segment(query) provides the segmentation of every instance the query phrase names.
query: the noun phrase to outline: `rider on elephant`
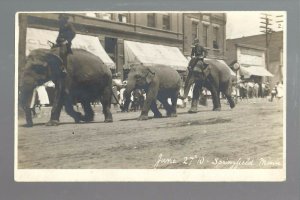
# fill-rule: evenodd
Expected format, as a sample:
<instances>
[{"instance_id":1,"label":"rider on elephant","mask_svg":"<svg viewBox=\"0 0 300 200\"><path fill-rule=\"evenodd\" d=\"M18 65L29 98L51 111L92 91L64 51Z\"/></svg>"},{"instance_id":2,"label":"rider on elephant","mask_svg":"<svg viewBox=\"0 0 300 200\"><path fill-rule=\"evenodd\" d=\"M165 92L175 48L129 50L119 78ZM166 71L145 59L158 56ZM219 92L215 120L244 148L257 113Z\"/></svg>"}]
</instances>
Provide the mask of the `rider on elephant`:
<instances>
[{"instance_id":1,"label":"rider on elephant","mask_svg":"<svg viewBox=\"0 0 300 200\"><path fill-rule=\"evenodd\" d=\"M201 47L199 39L196 38L194 41L194 45L195 45L192 49L191 55L191 59L189 63L188 69L190 70L194 68L193 67L199 62L197 61L201 61L203 66L204 62L204 58L206 57L207 53L206 49L202 46Z\"/></svg>"},{"instance_id":2,"label":"rider on elephant","mask_svg":"<svg viewBox=\"0 0 300 200\"><path fill-rule=\"evenodd\" d=\"M72 45L72 41L76 35L74 26L73 25L73 24L68 21L69 17L64 14L60 14L59 17L59 32L58 36L56 40L56 44L52 47L54 48L58 47L59 49L59 55L63 62L62 69L62 71L65 75L67 72L67 58L68 54L72 54L71 45Z\"/></svg>"}]
</instances>

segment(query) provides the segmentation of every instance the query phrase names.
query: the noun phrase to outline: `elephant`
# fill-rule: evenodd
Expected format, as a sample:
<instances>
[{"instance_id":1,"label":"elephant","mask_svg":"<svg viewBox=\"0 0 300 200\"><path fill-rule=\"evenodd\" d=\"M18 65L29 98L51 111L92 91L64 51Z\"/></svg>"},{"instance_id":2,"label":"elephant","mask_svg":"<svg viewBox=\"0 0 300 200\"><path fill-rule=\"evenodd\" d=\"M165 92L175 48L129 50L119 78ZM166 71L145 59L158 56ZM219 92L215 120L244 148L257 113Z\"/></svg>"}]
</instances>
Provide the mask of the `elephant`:
<instances>
[{"instance_id":1,"label":"elephant","mask_svg":"<svg viewBox=\"0 0 300 200\"><path fill-rule=\"evenodd\" d=\"M168 117L176 117L177 101L181 83L181 79L177 71L169 66L162 65L146 66L139 64L132 64L128 75L128 79L125 91L124 90L125 101L124 106L125 110L128 109L130 98L131 92L135 89L143 89L146 93L146 98L144 102L140 116L139 115L138 120L148 120L148 113L151 108L155 118L159 118L163 117L157 107L156 100L158 100L161 102L165 109ZM172 105L167 102L170 97Z\"/></svg>"},{"instance_id":2,"label":"elephant","mask_svg":"<svg viewBox=\"0 0 300 200\"><path fill-rule=\"evenodd\" d=\"M35 87L41 85L50 80L54 82L55 88L50 120L45 124L51 126L58 125L62 107L64 106L66 111L75 121L76 124L82 121L86 122L93 121L94 113L90 103L98 100L102 103L103 111L105 118L105 122L111 122L113 121L110 109L112 92L112 74L108 66L107 66L95 55L83 49L73 49L73 53L68 55L68 59L67 74L62 73L62 61L54 49L37 49L30 52L26 59L26 61L20 83L20 95L21 105L25 112L27 127L32 127L33 125L32 116L30 110L30 103L33 91ZM76 112L72 107L75 102L81 103L85 114L84 117L80 112Z\"/></svg>"},{"instance_id":3,"label":"elephant","mask_svg":"<svg viewBox=\"0 0 300 200\"><path fill-rule=\"evenodd\" d=\"M187 112L192 113L196 113L199 100L199 97L202 92L202 87L204 87L211 91L212 98L213 102L213 111L221 111L220 96L220 91L224 94L228 101L231 108L235 108L235 104L231 96L232 88L232 83L231 72L229 68L225 66L221 65L215 60L206 60L204 64L202 62L198 62L188 73L184 86L184 95L179 98L183 98L181 99L187 98L190 88L194 83L195 85L193 91L193 96L192 98L191 109Z\"/></svg>"}]
</instances>

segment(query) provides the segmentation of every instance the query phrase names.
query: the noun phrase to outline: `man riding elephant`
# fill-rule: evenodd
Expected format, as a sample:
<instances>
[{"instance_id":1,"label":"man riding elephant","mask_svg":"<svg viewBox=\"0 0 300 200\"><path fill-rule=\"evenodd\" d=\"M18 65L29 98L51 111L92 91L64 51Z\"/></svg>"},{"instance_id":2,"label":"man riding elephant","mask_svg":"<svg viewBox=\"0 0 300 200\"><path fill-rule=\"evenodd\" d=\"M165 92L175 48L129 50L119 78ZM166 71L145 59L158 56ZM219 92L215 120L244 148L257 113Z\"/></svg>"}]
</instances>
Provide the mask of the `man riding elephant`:
<instances>
[{"instance_id":1,"label":"man riding elephant","mask_svg":"<svg viewBox=\"0 0 300 200\"><path fill-rule=\"evenodd\" d=\"M76 34L73 24L68 21L69 17L68 16L64 14L60 14L59 17L59 32L58 36L56 40L56 44L54 45L52 49L56 50L56 48L59 48L59 55L63 62L63 65L61 65L62 69L62 71L65 75L67 72L67 64L68 66L67 60L67 56L70 54L72 54L71 46L72 44L72 40L75 38Z\"/></svg>"},{"instance_id":2,"label":"man riding elephant","mask_svg":"<svg viewBox=\"0 0 300 200\"><path fill-rule=\"evenodd\" d=\"M189 68L189 71L193 69L196 64L200 61L201 61L202 65L205 65L204 60L205 56L206 58L207 53L206 49L200 45L200 43L199 39L196 38L194 41L194 45L195 45L192 49L191 55L191 59L189 63L188 70Z\"/></svg>"}]
</instances>

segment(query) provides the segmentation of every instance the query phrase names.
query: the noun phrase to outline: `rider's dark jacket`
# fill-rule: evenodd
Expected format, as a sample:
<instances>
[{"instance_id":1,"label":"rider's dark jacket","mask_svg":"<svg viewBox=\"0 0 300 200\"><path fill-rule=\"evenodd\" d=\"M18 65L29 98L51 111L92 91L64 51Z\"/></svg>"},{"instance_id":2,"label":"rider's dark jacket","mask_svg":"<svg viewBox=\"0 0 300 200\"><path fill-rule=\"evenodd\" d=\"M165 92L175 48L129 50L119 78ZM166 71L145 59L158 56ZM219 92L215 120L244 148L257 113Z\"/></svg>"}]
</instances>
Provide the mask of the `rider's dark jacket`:
<instances>
[{"instance_id":1,"label":"rider's dark jacket","mask_svg":"<svg viewBox=\"0 0 300 200\"><path fill-rule=\"evenodd\" d=\"M76 34L74 26L69 22L64 23L60 24L58 37L57 38L56 43L59 44L60 44L65 41L68 41L68 43L72 43L71 42L74 38Z\"/></svg>"},{"instance_id":2,"label":"rider's dark jacket","mask_svg":"<svg viewBox=\"0 0 300 200\"><path fill-rule=\"evenodd\" d=\"M199 45L197 45L192 48L191 57L205 57L207 53L206 49L203 47Z\"/></svg>"}]
</instances>

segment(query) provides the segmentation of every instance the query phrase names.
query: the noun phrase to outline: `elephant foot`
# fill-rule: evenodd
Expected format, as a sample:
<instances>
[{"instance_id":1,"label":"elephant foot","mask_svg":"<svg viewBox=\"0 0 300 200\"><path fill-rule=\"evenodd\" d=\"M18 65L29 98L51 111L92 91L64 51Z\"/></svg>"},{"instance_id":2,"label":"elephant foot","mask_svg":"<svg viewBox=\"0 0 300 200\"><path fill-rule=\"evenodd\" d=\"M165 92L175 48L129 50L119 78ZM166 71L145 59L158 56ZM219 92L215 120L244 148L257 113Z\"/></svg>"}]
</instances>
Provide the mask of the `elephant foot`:
<instances>
[{"instance_id":1,"label":"elephant foot","mask_svg":"<svg viewBox=\"0 0 300 200\"><path fill-rule=\"evenodd\" d=\"M213 111L221 111L221 108L219 107L215 108L213 108Z\"/></svg>"},{"instance_id":2,"label":"elephant foot","mask_svg":"<svg viewBox=\"0 0 300 200\"><path fill-rule=\"evenodd\" d=\"M50 120L44 125L49 126L58 126L59 125L59 121L57 120Z\"/></svg>"},{"instance_id":3,"label":"elephant foot","mask_svg":"<svg viewBox=\"0 0 300 200\"><path fill-rule=\"evenodd\" d=\"M230 103L230 107L232 110L235 106L235 103L233 102Z\"/></svg>"},{"instance_id":4,"label":"elephant foot","mask_svg":"<svg viewBox=\"0 0 300 200\"><path fill-rule=\"evenodd\" d=\"M105 121L105 123L109 123L113 122L113 118L111 113L110 112L104 115L105 117L104 123Z\"/></svg>"},{"instance_id":5,"label":"elephant foot","mask_svg":"<svg viewBox=\"0 0 300 200\"><path fill-rule=\"evenodd\" d=\"M85 122L89 122L94 121L94 117L92 116L83 116L81 120Z\"/></svg>"},{"instance_id":6,"label":"elephant foot","mask_svg":"<svg viewBox=\"0 0 300 200\"><path fill-rule=\"evenodd\" d=\"M28 128L33 127L33 123L28 123L22 126Z\"/></svg>"},{"instance_id":7,"label":"elephant foot","mask_svg":"<svg viewBox=\"0 0 300 200\"><path fill-rule=\"evenodd\" d=\"M148 120L148 116L146 115L140 115L138 118L139 121L146 120Z\"/></svg>"},{"instance_id":8,"label":"elephant foot","mask_svg":"<svg viewBox=\"0 0 300 200\"><path fill-rule=\"evenodd\" d=\"M154 118L162 118L162 114L160 113L156 114L154 114Z\"/></svg>"},{"instance_id":9,"label":"elephant foot","mask_svg":"<svg viewBox=\"0 0 300 200\"><path fill-rule=\"evenodd\" d=\"M175 113L171 113L166 116L170 117L177 117L177 114Z\"/></svg>"},{"instance_id":10,"label":"elephant foot","mask_svg":"<svg viewBox=\"0 0 300 200\"><path fill-rule=\"evenodd\" d=\"M105 123L109 123L113 122L113 121L112 117L111 119L105 119L104 121Z\"/></svg>"},{"instance_id":11,"label":"elephant foot","mask_svg":"<svg viewBox=\"0 0 300 200\"><path fill-rule=\"evenodd\" d=\"M189 109L188 113L192 113L191 114L193 113L197 113L197 108L193 108Z\"/></svg>"}]
</instances>

